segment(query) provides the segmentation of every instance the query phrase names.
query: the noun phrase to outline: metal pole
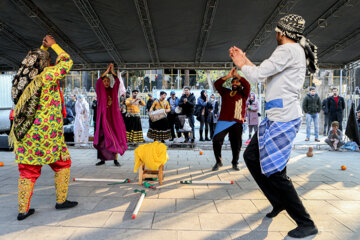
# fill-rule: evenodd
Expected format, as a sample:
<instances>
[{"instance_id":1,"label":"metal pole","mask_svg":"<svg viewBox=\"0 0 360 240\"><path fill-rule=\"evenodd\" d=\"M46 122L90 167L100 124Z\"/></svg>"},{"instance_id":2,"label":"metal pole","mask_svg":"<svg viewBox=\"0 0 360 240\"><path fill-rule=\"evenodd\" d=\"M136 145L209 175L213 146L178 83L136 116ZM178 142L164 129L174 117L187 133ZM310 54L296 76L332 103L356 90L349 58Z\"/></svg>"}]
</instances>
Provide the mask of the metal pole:
<instances>
[{"instance_id":1,"label":"metal pole","mask_svg":"<svg viewBox=\"0 0 360 240\"><path fill-rule=\"evenodd\" d=\"M258 100L259 104L260 113L263 114L262 111L262 104L261 89L261 82L259 82L258 85L258 92L259 102Z\"/></svg>"},{"instance_id":2,"label":"metal pole","mask_svg":"<svg viewBox=\"0 0 360 240\"><path fill-rule=\"evenodd\" d=\"M341 96L342 93L342 81L343 71L341 68L340 73L340 85L339 90Z\"/></svg>"}]
</instances>

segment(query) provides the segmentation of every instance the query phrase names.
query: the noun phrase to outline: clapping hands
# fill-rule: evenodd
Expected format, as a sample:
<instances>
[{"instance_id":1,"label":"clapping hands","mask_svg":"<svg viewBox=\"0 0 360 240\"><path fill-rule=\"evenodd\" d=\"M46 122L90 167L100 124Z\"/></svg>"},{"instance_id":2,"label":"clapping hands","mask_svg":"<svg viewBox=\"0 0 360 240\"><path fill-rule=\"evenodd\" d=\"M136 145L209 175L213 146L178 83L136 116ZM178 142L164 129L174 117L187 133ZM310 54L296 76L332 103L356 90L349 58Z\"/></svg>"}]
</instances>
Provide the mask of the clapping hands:
<instances>
[{"instance_id":1,"label":"clapping hands","mask_svg":"<svg viewBox=\"0 0 360 240\"><path fill-rule=\"evenodd\" d=\"M233 61L236 66L241 69L244 65L248 65L253 66L254 64L247 58L246 53L245 54L242 50L235 46L234 46L229 49L229 53L230 59L231 57Z\"/></svg>"}]
</instances>

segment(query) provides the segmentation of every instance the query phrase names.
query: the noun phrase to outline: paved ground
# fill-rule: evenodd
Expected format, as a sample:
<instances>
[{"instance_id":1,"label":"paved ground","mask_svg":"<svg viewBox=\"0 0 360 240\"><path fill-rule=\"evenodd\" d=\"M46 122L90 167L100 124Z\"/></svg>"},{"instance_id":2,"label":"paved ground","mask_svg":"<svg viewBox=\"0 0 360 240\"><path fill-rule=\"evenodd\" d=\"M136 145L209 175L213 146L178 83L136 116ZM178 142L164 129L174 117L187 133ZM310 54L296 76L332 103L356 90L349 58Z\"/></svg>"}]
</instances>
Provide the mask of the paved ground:
<instances>
[{"instance_id":1,"label":"paved ground","mask_svg":"<svg viewBox=\"0 0 360 240\"><path fill-rule=\"evenodd\" d=\"M242 160L240 173L230 170L231 151L224 151L225 166L217 172L209 171L214 162L212 151L207 151L201 156L197 150L169 150L170 159L166 165L165 184L156 190L149 190L136 220L130 219L139 195L133 192L134 189L143 189L136 182L137 174L133 173L134 151L128 151L120 160L122 165L119 169L109 162L105 166L95 167L96 153L94 149L71 149L73 164L71 175L75 177L110 178L130 178L135 181L130 184L108 186L106 183L86 182L71 182L69 199L79 201L79 206L71 210L59 211L54 210L55 196L53 173L49 167L45 166L41 176L36 184L31 206L36 209L36 214L21 222L16 221L17 209L17 182L18 174L13 154L9 152L0 152L1 159L6 165L0 168L0 239L164 239L168 240L175 239L288 239L285 234L296 226L286 213L282 213L273 220L263 218L270 209L269 204L250 175ZM306 158L305 150L294 149L288 171L306 207L314 219L321 232L315 239L360 239L360 154L355 152L342 152L316 151L313 158ZM235 180L235 185L210 186L180 185L179 181L184 179L203 180ZM349 168L345 171L341 171L340 166L344 164Z\"/></svg>"}]
</instances>

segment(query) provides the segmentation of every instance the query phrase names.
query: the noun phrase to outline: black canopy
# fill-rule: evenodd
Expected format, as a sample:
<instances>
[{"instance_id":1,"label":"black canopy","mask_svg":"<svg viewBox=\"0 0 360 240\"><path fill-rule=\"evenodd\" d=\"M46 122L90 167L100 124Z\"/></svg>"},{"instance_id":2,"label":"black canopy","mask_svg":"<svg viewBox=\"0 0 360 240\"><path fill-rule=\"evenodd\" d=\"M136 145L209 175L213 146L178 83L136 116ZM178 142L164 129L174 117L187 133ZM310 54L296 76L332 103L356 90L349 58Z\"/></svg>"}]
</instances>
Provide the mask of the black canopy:
<instances>
[{"instance_id":1,"label":"black canopy","mask_svg":"<svg viewBox=\"0 0 360 240\"><path fill-rule=\"evenodd\" d=\"M240 0L78 0L0 0L0 71L16 68L29 49L39 47L44 34L51 34L64 49L70 53L75 63L74 69L101 69L109 62L114 62L122 69L185 68L219 69L231 67L231 62L228 55L229 47L235 45L247 51L248 56L255 62L260 62L270 55L276 46L274 27L279 18L289 13L297 13L306 19L306 36L318 46L319 62L322 67L337 68L360 58L360 1L356 0Z\"/></svg>"}]
</instances>

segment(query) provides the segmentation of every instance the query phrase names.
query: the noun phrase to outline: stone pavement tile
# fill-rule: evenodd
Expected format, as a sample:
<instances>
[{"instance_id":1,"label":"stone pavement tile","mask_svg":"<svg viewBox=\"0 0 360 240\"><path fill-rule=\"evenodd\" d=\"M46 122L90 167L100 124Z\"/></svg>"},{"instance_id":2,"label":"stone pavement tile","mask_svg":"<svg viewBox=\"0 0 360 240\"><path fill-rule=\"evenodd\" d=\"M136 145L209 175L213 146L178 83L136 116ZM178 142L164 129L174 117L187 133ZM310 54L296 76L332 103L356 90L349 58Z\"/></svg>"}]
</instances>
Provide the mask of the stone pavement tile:
<instances>
[{"instance_id":1,"label":"stone pavement tile","mask_svg":"<svg viewBox=\"0 0 360 240\"><path fill-rule=\"evenodd\" d=\"M342 200L360 200L360 190L326 190L330 193L336 196Z\"/></svg>"},{"instance_id":2,"label":"stone pavement tile","mask_svg":"<svg viewBox=\"0 0 360 240\"><path fill-rule=\"evenodd\" d=\"M192 189L161 189L159 194L159 198L187 198L194 199L194 190Z\"/></svg>"},{"instance_id":3,"label":"stone pavement tile","mask_svg":"<svg viewBox=\"0 0 360 240\"><path fill-rule=\"evenodd\" d=\"M68 227L48 226L36 226L28 229L20 235L17 236L14 240L35 239L44 239L59 240L68 239L75 232L76 228L72 227Z\"/></svg>"},{"instance_id":4,"label":"stone pavement tile","mask_svg":"<svg viewBox=\"0 0 360 240\"><path fill-rule=\"evenodd\" d=\"M0 207L3 207L17 209L18 207L18 195L12 194L0 194L0 201L1 205Z\"/></svg>"},{"instance_id":5,"label":"stone pavement tile","mask_svg":"<svg viewBox=\"0 0 360 240\"><path fill-rule=\"evenodd\" d=\"M346 216L340 220L341 219L340 215L344 215L343 214L325 215L312 214L311 216L319 230L319 231L324 232L330 232L334 233L337 232L342 232L346 233L348 232L352 232L351 229L344 224L343 221L347 223L348 223L349 226L355 226L350 222L353 221L358 221L359 217L359 214L357 217L353 216L352 220L348 218L350 216ZM337 221L337 217L334 216L339 216L339 221L338 219Z\"/></svg>"},{"instance_id":6,"label":"stone pavement tile","mask_svg":"<svg viewBox=\"0 0 360 240\"><path fill-rule=\"evenodd\" d=\"M344 226L342 227L346 226L346 229L342 228L340 229L344 231L340 231L342 232L347 232L349 229L353 231L354 232L359 232L360 226L360 212L354 212L351 214L335 214L331 216L334 218ZM333 228L333 225L331 225L331 228ZM338 230L337 232L339 232Z\"/></svg>"},{"instance_id":7,"label":"stone pavement tile","mask_svg":"<svg viewBox=\"0 0 360 240\"><path fill-rule=\"evenodd\" d=\"M189 199L176 199L176 212L187 212L192 213L190 212L203 213L217 213L217 209L216 208L213 200L209 200Z\"/></svg>"},{"instance_id":8,"label":"stone pavement tile","mask_svg":"<svg viewBox=\"0 0 360 240\"><path fill-rule=\"evenodd\" d=\"M105 223L109 218L112 213L113 212L103 211L91 211L82 210L78 211L70 211L66 216L64 220L58 222L58 226L77 227L103 227Z\"/></svg>"},{"instance_id":9,"label":"stone pavement tile","mask_svg":"<svg viewBox=\"0 0 360 240\"><path fill-rule=\"evenodd\" d=\"M237 182L235 180L233 184L208 184L208 188L212 189L216 189L231 190L239 190L241 189L240 184L242 184L242 182Z\"/></svg>"},{"instance_id":10,"label":"stone pavement tile","mask_svg":"<svg viewBox=\"0 0 360 240\"><path fill-rule=\"evenodd\" d=\"M13 211L14 213L11 218L6 221L8 223L12 225L21 225L42 226L53 226L57 225L60 221L64 220L69 213L68 211L60 211L53 208L47 209L49 208L37 208L39 209L35 209L35 213L23 221L18 221L16 218L17 214L17 210Z\"/></svg>"},{"instance_id":11,"label":"stone pavement tile","mask_svg":"<svg viewBox=\"0 0 360 240\"><path fill-rule=\"evenodd\" d=\"M55 206L56 200L56 196L54 195L50 196L42 195L38 195L34 194L32 197L31 202L31 208L39 209L40 208L54 208Z\"/></svg>"},{"instance_id":12,"label":"stone pavement tile","mask_svg":"<svg viewBox=\"0 0 360 240\"><path fill-rule=\"evenodd\" d=\"M250 200L215 200L216 209L217 208L219 213L259 213L258 209L255 206Z\"/></svg>"},{"instance_id":13,"label":"stone pavement tile","mask_svg":"<svg viewBox=\"0 0 360 240\"><path fill-rule=\"evenodd\" d=\"M301 238L304 240L342 240L340 239L344 240L346 239L346 240L350 239L349 240L352 238L340 238L334 234L330 232L319 232L318 234L314 236L310 236L306 238ZM284 239L285 240L296 240L299 238L292 238L288 236L287 237L287 232L281 232L281 234L285 236Z\"/></svg>"},{"instance_id":14,"label":"stone pavement tile","mask_svg":"<svg viewBox=\"0 0 360 240\"><path fill-rule=\"evenodd\" d=\"M84 197L89 196L89 194L95 190L95 187L88 187L82 186L84 187L76 186L70 186L68 192L68 196L77 196ZM55 190L54 191L55 193Z\"/></svg>"},{"instance_id":15,"label":"stone pavement tile","mask_svg":"<svg viewBox=\"0 0 360 240\"><path fill-rule=\"evenodd\" d=\"M207 189L194 189L196 199L206 199L210 200L219 199L230 199L230 196L226 189L216 188Z\"/></svg>"},{"instance_id":16,"label":"stone pavement tile","mask_svg":"<svg viewBox=\"0 0 360 240\"><path fill-rule=\"evenodd\" d=\"M89 196L104 197L122 197L129 191L127 190L111 186L105 186L103 187L95 187L93 191L89 194Z\"/></svg>"},{"instance_id":17,"label":"stone pavement tile","mask_svg":"<svg viewBox=\"0 0 360 240\"><path fill-rule=\"evenodd\" d=\"M330 193L326 190L298 190L298 194L303 198L309 200L339 200L339 198L334 195ZM335 191L337 191L336 189Z\"/></svg>"},{"instance_id":18,"label":"stone pavement tile","mask_svg":"<svg viewBox=\"0 0 360 240\"><path fill-rule=\"evenodd\" d=\"M127 211L133 211L139 198L140 197L128 197L126 198L104 198L95 206L94 210L99 211L118 211L122 212Z\"/></svg>"},{"instance_id":19,"label":"stone pavement tile","mask_svg":"<svg viewBox=\"0 0 360 240\"><path fill-rule=\"evenodd\" d=\"M297 176L302 178L306 181L332 181L333 179L329 176L322 174L310 173L307 173L303 174L297 174ZM289 177L295 181L299 181L294 179L293 178L293 177L291 176Z\"/></svg>"},{"instance_id":20,"label":"stone pavement tile","mask_svg":"<svg viewBox=\"0 0 360 240\"><path fill-rule=\"evenodd\" d=\"M251 200L256 207L259 211L259 212L263 213L267 213L271 211L272 209L272 207L269 201L267 200Z\"/></svg>"},{"instance_id":21,"label":"stone pavement tile","mask_svg":"<svg viewBox=\"0 0 360 240\"><path fill-rule=\"evenodd\" d=\"M339 189L354 190L358 190L360 189L360 185L354 182L339 182L335 181L337 182L330 181L332 182L326 181L324 183L328 184L335 188L335 189Z\"/></svg>"},{"instance_id":22,"label":"stone pavement tile","mask_svg":"<svg viewBox=\"0 0 360 240\"><path fill-rule=\"evenodd\" d=\"M234 174L229 174L225 175L221 175L219 176L222 181L231 181L242 182L240 183L244 182L245 183L250 181L250 179L245 176L247 175L241 174L236 175Z\"/></svg>"},{"instance_id":23,"label":"stone pavement tile","mask_svg":"<svg viewBox=\"0 0 360 240\"><path fill-rule=\"evenodd\" d=\"M259 187L255 181L251 179L251 181L247 182L236 182L240 187L242 189L259 189Z\"/></svg>"},{"instance_id":24,"label":"stone pavement tile","mask_svg":"<svg viewBox=\"0 0 360 240\"><path fill-rule=\"evenodd\" d=\"M145 198L142 205L140 209L141 212L166 212L170 213L171 212L175 212L175 199L147 199Z\"/></svg>"},{"instance_id":25,"label":"stone pavement tile","mask_svg":"<svg viewBox=\"0 0 360 240\"><path fill-rule=\"evenodd\" d=\"M356 213L360 213L360 201L354 201L336 200L328 200L329 203L342 211L346 213L352 213L350 214Z\"/></svg>"},{"instance_id":26,"label":"stone pavement tile","mask_svg":"<svg viewBox=\"0 0 360 240\"><path fill-rule=\"evenodd\" d=\"M132 212L113 212L110 217L105 223L102 227L107 228L118 228L127 229L131 228L136 229L150 229L153 221L154 213L139 212L135 220L133 219L132 218Z\"/></svg>"},{"instance_id":27,"label":"stone pavement tile","mask_svg":"<svg viewBox=\"0 0 360 240\"><path fill-rule=\"evenodd\" d=\"M5 224L5 221L0 221L0 239L5 240L12 240L19 236L24 236L24 231L32 227L31 225L10 225L6 222Z\"/></svg>"},{"instance_id":28,"label":"stone pavement tile","mask_svg":"<svg viewBox=\"0 0 360 240\"><path fill-rule=\"evenodd\" d=\"M14 184L4 184L1 182L2 183L0 187L0 194L18 194L18 187L16 183L16 185Z\"/></svg>"},{"instance_id":29,"label":"stone pavement tile","mask_svg":"<svg viewBox=\"0 0 360 240\"><path fill-rule=\"evenodd\" d=\"M226 214L206 213L200 213L199 216L201 227L204 230L217 230L224 231L237 230L248 231L250 230L249 226L241 214Z\"/></svg>"},{"instance_id":30,"label":"stone pavement tile","mask_svg":"<svg viewBox=\"0 0 360 240\"><path fill-rule=\"evenodd\" d=\"M229 193L232 199L266 199L266 198L263 193L259 190L228 190Z\"/></svg>"},{"instance_id":31,"label":"stone pavement tile","mask_svg":"<svg viewBox=\"0 0 360 240\"><path fill-rule=\"evenodd\" d=\"M75 208L78 210L93 210L99 203L103 198L99 197L89 197L91 196L86 197L74 196L70 196L67 198L71 201L76 201L79 203L77 207Z\"/></svg>"},{"instance_id":32,"label":"stone pavement tile","mask_svg":"<svg viewBox=\"0 0 360 240\"><path fill-rule=\"evenodd\" d=\"M337 208L333 206L329 203L324 200L302 200L303 203L308 212L310 212L310 216L312 214L335 214L342 213L342 211Z\"/></svg>"},{"instance_id":33,"label":"stone pavement tile","mask_svg":"<svg viewBox=\"0 0 360 240\"><path fill-rule=\"evenodd\" d=\"M283 235L278 232L257 231L230 231L231 239L238 240L279 240L283 239Z\"/></svg>"},{"instance_id":34,"label":"stone pavement tile","mask_svg":"<svg viewBox=\"0 0 360 240\"><path fill-rule=\"evenodd\" d=\"M331 234L335 235L337 238L337 240L358 240L360 239L360 235L358 230L357 232L332 232ZM324 240L326 240L325 238Z\"/></svg>"},{"instance_id":35,"label":"stone pavement tile","mask_svg":"<svg viewBox=\"0 0 360 240\"><path fill-rule=\"evenodd\" d=\"M252 231L268 231L272 232L277 231L289 231L295 228L296 226L297 225L284 214L280 214L275 218L272 219L266 218L264 214L243 214L245 221L249 224Z\"/></svg>"},{"instance_id":36,"label":"stone pavement tile","mask_svg":"<svg viewBox=\"0 0 360 240\"><path fill-rule=\"evenodd\" d=\"M143 230L125 229L120 229L98 228L78 228L75 232L71 237L70 240L97 240L101 239L112 240L141 240L145 239L152 240L177 240L177 231L155 230L149 230L141 229Z\"/></svg>"},{"instance_id":37,"label":"stone pavement tile","mask_svg":"<svg viewBox=\"0 0 360 240\"><path fill-rule=\"evenodd\" d=\"M153 221L152 229L181 230L200 230L200 225L199 218L197 213L155 213L155 217Z\"/></svg>"},{"instance_id":38,"label":"stone pavement tile","mask_svg":"<svg viewBox=\"0 0 360 240\"><path fill-rule=\"evenodd\" d=\"M231 240L230 234L228 232L222 231L178 231L178 239L181 240L198 240L202 239L211 240L220 240L218 239L225 240Z\"/></svg>"},{"instance_id":39,"label":"stone pavement tile","mask_svg":"<svg viewBox=\"0 0 360 240\"><path fill-rule=\"evenodd\" d=\"M292 183L296 184L302 188L302 189L311 190L323 190L336 189L335 187L330 185L325 182L319 181L297 181Z\"/></svg>"}]
</instances>

